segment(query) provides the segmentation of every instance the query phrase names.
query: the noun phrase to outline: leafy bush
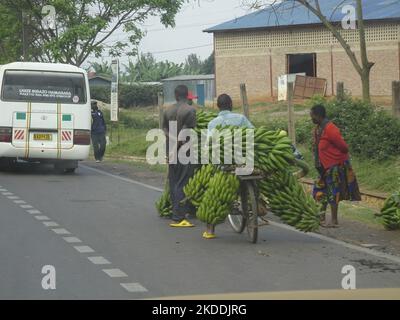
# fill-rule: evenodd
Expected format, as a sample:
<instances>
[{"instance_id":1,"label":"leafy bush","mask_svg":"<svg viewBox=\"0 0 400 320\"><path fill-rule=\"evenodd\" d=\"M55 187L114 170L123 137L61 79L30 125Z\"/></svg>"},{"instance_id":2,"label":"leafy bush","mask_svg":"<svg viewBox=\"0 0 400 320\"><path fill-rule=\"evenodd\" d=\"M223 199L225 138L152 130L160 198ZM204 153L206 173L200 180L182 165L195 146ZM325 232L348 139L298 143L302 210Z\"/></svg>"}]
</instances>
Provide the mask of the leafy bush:
<instances>
[{"instance_id":1,"label":"leafy bush","mask_svg":"<svg viewBox=\"0 0 400 320\"><path fill-rule=\"evenodd\" d=\"M145 129L149 129L158 128L159 125L158 120L151 115L145 117L141 117L133 115L130 115L123 112L121 112L120 115L120 122L126 127L124 128Z\"/></svg>"},{"instance_id":2,"label":"leafy bush","mask_svg":"<svg viewBox=\"0 0 400 320\"><path fill-rule=\"evenodd\" d=\"M109 104L110 102L111 88L97 87L91 87L90 89L91 99L94 99Z\"/></svg>"},{"instance_id":3,"label":"leafy bush","mask_svg":"<svg viewBox=\"0 0 400 320\"><path fill-rule=\"evenodd\" d=\"M120 85L119 92L120 107L125 108L144 106L148 106L157 105L158 99L158 93L162 91L162 85L152 85L136 84L131 85Z\"/></svg>"},{"instance_id":4,"label":"leafy bush","mask_svg":"<svg viewBox=\"0 0 400 320\"><path fill-rule=\"evenodd\" d=\"M321 103L326 107L328 118L334 122L340 129L344 138L349 145L352 154L356 154L366 158L372 158L380 160L400 154L400 121L394 118L382 111L378 111L376 107L358 100L353 100L348 98L343 101L334 100L328 101L324 99L317 98L312 100L311 104Z\"/></svg>"},{"instance_id":5,"label":"leafy bush","mask_svg":"<svg viewBox=\"0 0 400 320\"><path fill-rule=\"evenodd\" d=\"M310 147L312 143L312 131L314 126L311 120L309 119L301 119L296 122L296 142L299 144L304 144Z\"/></svg>"},{"instance_id":6,"label":"leafy bush","mask_svg":"<svg viewBox=\"0 0 400 320\"><path fill-rule=\"evenodd\" d=\"M157 105L158 99L158 93L162 91L162 85L131 84L133 85L121 84L119 87L119 104L121 108L126 108L148 106ZM110 104L111 88L107 88L91 87L91 98Z\"/></svg>"}]
</instances>

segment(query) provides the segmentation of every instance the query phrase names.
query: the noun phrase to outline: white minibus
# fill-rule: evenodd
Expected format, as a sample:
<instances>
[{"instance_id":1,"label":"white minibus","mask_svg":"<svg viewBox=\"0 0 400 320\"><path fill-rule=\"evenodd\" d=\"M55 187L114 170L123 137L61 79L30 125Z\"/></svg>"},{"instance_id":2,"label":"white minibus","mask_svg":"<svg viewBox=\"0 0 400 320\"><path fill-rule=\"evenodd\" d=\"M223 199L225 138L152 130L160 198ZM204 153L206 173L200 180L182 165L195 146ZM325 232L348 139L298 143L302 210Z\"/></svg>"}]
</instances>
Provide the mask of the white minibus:
<instances>
[{"instance_id":1,"label":"white minibus","mask_svg":"<svg viewBox=\"0 0 400 320\"><path fill-rule=\"evenodd\" d=\"M91 114L89 85L86 71L75 66L63 64L16 62L0 66L0 86L1 90L0 103L0 158L3 163L11 163L18 159L26 161L53 163L56 168L68 172L74 172L78 165L78 161L88 159L90 146Z\"/></svg>"}]
</instances>

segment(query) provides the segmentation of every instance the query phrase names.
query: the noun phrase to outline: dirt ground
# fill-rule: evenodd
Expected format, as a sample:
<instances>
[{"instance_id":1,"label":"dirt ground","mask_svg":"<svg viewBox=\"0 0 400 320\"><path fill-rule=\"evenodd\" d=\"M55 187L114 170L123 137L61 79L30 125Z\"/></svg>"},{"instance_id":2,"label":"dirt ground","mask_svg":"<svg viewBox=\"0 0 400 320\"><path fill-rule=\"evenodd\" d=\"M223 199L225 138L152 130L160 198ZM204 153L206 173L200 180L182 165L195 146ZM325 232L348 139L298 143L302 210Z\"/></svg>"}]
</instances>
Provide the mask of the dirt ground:
<instances>
[{"instance_id":1,"label":"dirt ground","mask_svg":"<svg viewBox=\"0 0 400 320\"><path fill-rule=\"evenodd\" d=\"M366 225L360 222L351 220L341 217L340 222L340 228L330 229L320 228L319 233L329 237L376 250L396 255L400 255L400 230L394 231L386 231L383 227ZM109 160L98 164L93 161L88 161L84 162L85 165L102 170L119 176L126 177L156 187L163 188L166 178L165 173L157 172L153 171L146 167L141 165L137 166L132 163L126 163L116 162ZM279 221L279 218L270 214L268 218L274 221Z\"/></svg>"}]
</instances>

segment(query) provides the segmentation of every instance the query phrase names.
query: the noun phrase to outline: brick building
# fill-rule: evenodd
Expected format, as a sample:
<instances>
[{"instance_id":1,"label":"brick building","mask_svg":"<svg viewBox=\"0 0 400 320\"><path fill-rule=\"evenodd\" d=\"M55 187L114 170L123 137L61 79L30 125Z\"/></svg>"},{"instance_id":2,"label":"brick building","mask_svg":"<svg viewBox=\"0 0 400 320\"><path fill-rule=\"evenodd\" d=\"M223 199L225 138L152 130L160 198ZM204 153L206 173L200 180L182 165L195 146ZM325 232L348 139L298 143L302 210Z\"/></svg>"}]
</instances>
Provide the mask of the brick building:
<instances>
[{"instance_id":1,"label":"brick building","mask_svg":"<svg viewBox=\"0 0 400 320\"><path fill-rule=\"evenodd\" d=\"M308 75L327 79L327 95L335 94L336 82L342 81L353 96L362 96L360 78L344 50L329 30L322 25L317 17L300 5L294 7L289 3L274 9L267 8L213 27L204 31L214 34L214 42L216 70L216 89L218 94L225 92L230 94L236 99L240 98L239 83L246 83L249 97L254 100L270 99L277 96L278 77L283 74L304 72ZM376 96L391 96L391 81L400 80L400 0L363 0L363 7L369 60L376 63L371 72L371 95ZM326 0L320 1L322 11L334 23L359 58L359 36L357 30L345 30L341 28L341 22L344 16L340 7L355 1Z\"/></svg>"}]
</instances>

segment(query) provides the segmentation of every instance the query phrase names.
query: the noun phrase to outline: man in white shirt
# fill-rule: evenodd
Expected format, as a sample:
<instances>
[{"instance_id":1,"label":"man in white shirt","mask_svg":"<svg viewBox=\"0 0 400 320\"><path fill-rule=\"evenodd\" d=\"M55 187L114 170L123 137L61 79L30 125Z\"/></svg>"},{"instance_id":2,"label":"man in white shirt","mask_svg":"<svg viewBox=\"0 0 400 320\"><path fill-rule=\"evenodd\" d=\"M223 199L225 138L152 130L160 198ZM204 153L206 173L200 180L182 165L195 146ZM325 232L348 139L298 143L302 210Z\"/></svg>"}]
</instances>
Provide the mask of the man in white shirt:
<instances>
[{"instance_id":1,"label":"man in white shirt","mask_svg":"<svg viewBox=\"0 0 400 320\"><path fill-rule=\"evenodd\" d=\"M211 131L219 125L225 126L230 125L241 127L250 128L254 128L250 121L244 115L232 112L233 105L232 100L230 96L226 94L222 94L218 97L217 104L220 112L216 118L211 121L208 125L208 136L211 136Z\"/></svg>"}]
</instances>

